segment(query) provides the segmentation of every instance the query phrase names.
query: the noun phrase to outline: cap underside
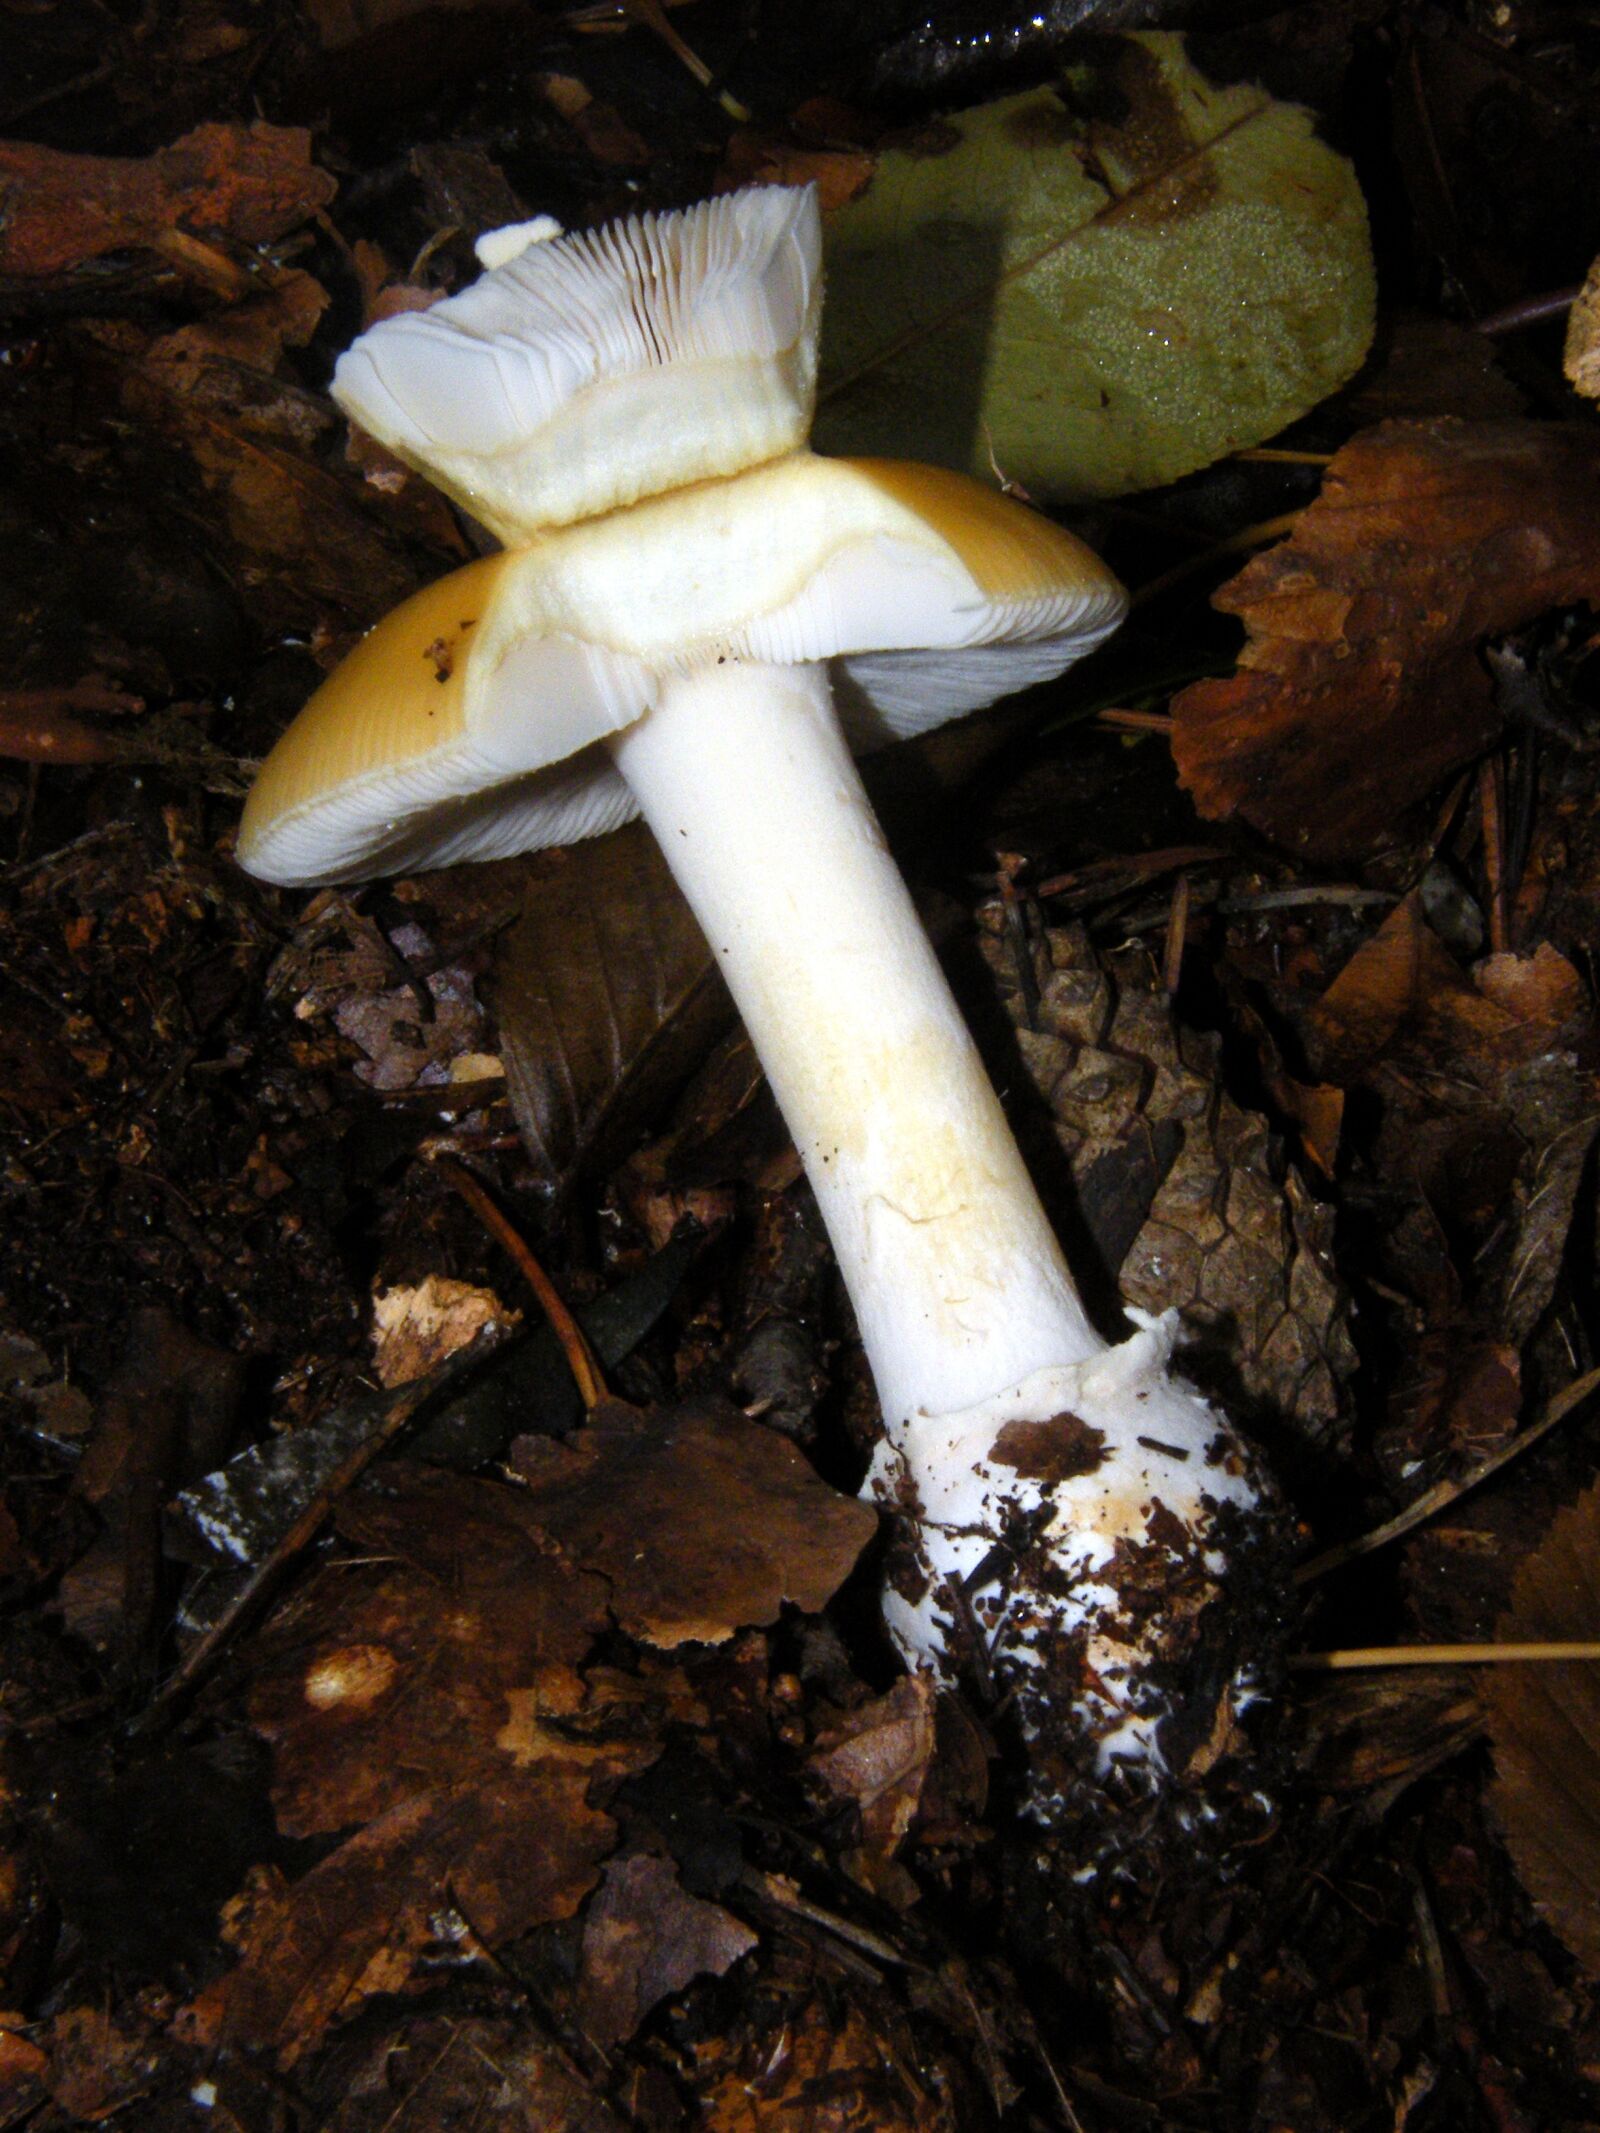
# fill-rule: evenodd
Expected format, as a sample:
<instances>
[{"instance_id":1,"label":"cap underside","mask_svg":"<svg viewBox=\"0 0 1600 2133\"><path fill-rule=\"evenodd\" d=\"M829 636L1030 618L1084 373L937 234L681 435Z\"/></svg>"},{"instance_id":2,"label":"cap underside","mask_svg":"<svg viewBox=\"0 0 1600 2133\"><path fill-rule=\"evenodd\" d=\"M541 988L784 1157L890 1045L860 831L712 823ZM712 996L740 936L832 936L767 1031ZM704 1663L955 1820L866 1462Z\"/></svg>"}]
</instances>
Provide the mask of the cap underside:
<instances>
[{"instance_id":1,"label":"cap underside","mask_svg":"<svg viewBox=\"0 0 1600 2133\"><path fill-rule=\"evenodd\" d=\"M333 394L353 419L511 543L536 529L597 515L684 483L733 473L801 446L810 430L821 297L820 238L815 190L761 186L673 214L646 214L531 247L431 309L383 321L356 340L337 365Z\"/></svg>"},{"instance_id":2,"label":"cap underside","mask_svg":"<svg viewBox=\"0 0 1600 2133\"><path fill-rule=\"evenodd\" d=\"M245 811L238 856L248 869L278 882L326 882L575 840L625 820L632 806L599 744L646 712L663 676L722 661L769 664L830 660L853 746L915 732L1058 673L1113 630L1126 606L1120 587L1089 550L1049 522L958 474L891 463L831 461L799 454L726 481L705 484L562 530L468 567L419 594L377 627L321 689L269 757ZM465 789L494 791L499 801L462 800Z\"/></svg>"}]
</instances>

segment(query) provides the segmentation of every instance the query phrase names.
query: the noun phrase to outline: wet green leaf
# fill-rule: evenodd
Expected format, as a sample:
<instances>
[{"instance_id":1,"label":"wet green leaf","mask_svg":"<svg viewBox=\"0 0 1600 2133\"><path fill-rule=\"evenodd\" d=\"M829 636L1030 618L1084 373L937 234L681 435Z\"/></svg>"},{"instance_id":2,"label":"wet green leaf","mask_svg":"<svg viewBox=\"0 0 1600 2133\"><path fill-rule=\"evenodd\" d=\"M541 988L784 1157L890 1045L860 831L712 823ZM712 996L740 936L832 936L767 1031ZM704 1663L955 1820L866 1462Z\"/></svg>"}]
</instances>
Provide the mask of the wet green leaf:
<instances>
[{"instance_id":1,"label":"wet green leaf","mask_svg":"<svg viewBox=\"0 0 1600 2133\"><path fill-rule=\"evenodd\" d=\"M962 113L933 140L884 155L871 187L829 220L823 399L816 430L823 450L926 458L1013 480L1041 497L1089 499L1159 485L1278 432L1356 370L1371 340L1375 289L1364 203L1351 166L1317 137L1312 115L1247 84L1216 89L1191 67L1175 34L1121 38L1073 85L1083 118L1045 89Z\"/></svg>"}]
</instances>

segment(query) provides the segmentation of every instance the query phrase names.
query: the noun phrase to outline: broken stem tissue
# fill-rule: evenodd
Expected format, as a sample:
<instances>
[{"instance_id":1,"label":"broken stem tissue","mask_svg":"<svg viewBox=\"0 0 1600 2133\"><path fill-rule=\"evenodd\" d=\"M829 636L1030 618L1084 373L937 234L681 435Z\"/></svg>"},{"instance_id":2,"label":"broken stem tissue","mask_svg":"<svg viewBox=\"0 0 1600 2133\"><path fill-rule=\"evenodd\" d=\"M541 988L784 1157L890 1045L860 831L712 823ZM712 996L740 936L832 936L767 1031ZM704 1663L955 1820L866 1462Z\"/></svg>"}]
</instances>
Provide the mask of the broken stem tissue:
<instances>
[{"instance_id":1,"label":"broken stem tissue","mask_svg":"<svg viewBox=\"0 0 1600 2133\"><path fill-rule=\"evenodd\" d=\"M1127 603L1091 552L1039 514L960 475L896 462L828 460L809 451L822 281L815 191L767 186L522 247L458 296L374 326L340 361L334 392L350 416L478 517L506 547L416 596L376 628L316 695L270 756L244 813L240 863L285 885L344 881L570 841L644 813L712 945L781 1105L826 1220L882 1403L884 1431L863 1489L893 1517L885 1616L906 1659L948 1680L970 1673L1003 1692L1028 1746L1030 1806L1047 1818L1086 1771L1150 1784L1163 1774L1166 1721L1206 1730L1241 1675L1227 1593L1274 1516L1260 1474L1226 1420L1169 1368L1176 1324L1169 1313L1111 1345L1095 1330L860 783L851 755L1057 675L1116 628Z\"/></svg>"}]
</instances>

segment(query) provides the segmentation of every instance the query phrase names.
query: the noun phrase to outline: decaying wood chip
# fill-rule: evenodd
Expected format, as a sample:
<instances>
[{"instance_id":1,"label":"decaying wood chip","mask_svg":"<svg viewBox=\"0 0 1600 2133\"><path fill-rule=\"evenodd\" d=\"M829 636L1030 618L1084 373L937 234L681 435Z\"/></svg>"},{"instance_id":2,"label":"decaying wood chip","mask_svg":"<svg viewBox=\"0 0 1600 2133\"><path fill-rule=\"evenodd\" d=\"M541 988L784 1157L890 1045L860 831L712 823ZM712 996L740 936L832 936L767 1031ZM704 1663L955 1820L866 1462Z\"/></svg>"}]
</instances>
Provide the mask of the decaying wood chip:
<instances>
[{"instance_id":1,"label":"decaying wood chip","mask_svg":"<svg viewBox=\"0 0 1600 2133\"><path fill-rule=\"evenodd\" d=\"M111 251L153 244L174 229L198 235L221 232L248 244L268 243L294 228L334 198L337 181L311 164L309 131L257 122L250 125L206 123L147 158L79 156L25 141L0 142L0 274L31 277L61 273Z\"/></svg>"}]
</instances>

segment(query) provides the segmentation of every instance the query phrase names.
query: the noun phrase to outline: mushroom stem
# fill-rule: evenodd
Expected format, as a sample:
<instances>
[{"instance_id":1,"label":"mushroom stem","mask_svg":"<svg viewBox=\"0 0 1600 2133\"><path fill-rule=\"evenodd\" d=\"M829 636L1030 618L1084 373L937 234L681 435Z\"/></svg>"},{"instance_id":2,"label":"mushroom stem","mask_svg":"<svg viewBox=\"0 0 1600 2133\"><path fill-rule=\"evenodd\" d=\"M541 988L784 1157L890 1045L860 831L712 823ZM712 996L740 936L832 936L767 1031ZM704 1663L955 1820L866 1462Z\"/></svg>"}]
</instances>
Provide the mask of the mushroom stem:
<instances>
[{"instance_id":1,"label":"mushroom stem","mask_svg":"<svg viewBox=\"0 0 1600 2133\"><path fill-rule=\"evenodd\" d=\"M1076 1362L1101 1352L987 1075L885 841L837 723L824 666L778 667L727 661L669 680L648 716L613 739L610 748L711 944L789 1125L836 1251L889 1429L898 1442L915 1417L969 1407L1047 1365Z\"/></svg>"},{"instance_id":2,"label":"mushroom stem","mask_svg":"<svg viewBox=\"0 0 1600 2133\"><path fill-rule=\"evenodd\" d=\"M1071 1793L1086 1756L1162 1768L1157 1728L1192 1696L1214 1705L1237 1664L1225 1633L1218 1662L1201 1663L1205 1618L1236 1552L1252 1543L1264 1511L1258 1481L1227 1425L1196 1391L1168 1374L1173 1322L1144 1320L1115 1348L1092 1329L991 1086L876 821L838 726L823 665L772 666L726 658L664 680L653 709L607 743L709 939L793 1134L834 1244L884 1411L884 1435L863 1489L898 1517L884 1613L905 1656L949 1679L965 1674L1008 1694L1030 1746L1030 1802L1048 1818Z\"/></svg>"}]
</instances>

